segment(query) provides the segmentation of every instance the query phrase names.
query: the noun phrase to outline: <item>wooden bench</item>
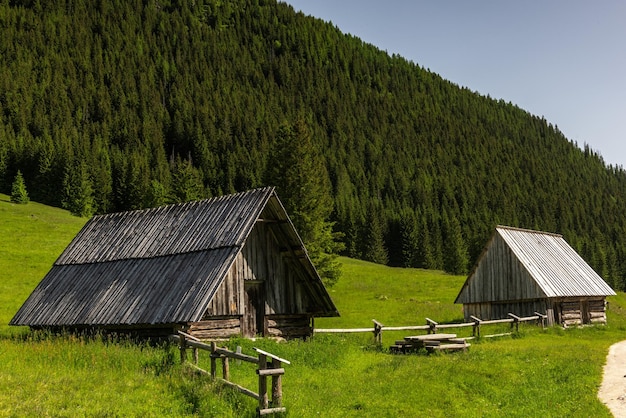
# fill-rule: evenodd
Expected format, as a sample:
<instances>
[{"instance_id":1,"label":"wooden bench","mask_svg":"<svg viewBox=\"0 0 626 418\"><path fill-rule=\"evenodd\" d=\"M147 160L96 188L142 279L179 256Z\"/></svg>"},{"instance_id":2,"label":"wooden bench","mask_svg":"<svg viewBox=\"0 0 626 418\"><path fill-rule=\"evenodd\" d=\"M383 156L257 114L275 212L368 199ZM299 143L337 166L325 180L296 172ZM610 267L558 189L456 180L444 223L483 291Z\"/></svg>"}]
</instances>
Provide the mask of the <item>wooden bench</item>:
<instances>
[{"instance_id":1,"label":"wooden bench","mask_svg":"<svg viewBox=\"0 0 626 418\"><path fill-rule=\"evenodd\" d=\"M467 343L456 343L454 344L443 344L428 346L426 346L426 350L431 353L438 351L444 351L448 352L453 351L466 351L471 344Z\"/></svg>"}]
</instances>

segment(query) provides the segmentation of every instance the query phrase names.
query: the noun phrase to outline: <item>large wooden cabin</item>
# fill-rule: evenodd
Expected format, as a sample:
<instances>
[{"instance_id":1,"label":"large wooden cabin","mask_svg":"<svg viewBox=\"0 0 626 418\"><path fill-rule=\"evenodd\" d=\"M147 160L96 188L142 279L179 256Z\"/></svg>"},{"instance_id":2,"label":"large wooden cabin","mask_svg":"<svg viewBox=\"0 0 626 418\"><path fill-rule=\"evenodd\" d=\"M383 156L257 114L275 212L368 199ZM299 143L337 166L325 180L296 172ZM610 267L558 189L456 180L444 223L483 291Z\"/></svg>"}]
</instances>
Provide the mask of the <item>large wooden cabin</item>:
<instances>
[{"instance_id":1,"label":"large wooden cabin","mask_svg":"<svg viewBox=\"0 0 626 418\"><path fill-rule=\"evenodd\" d=\"M532 316L536 312L547 315L548 324L574 325L592 323L606 323L605 301L607 296L616 294L608 285L580 256L560 235L549 233L502 226L498 226L456 299L455 303L463 303L464 317L468 322L472 315L484 320L506 318L509 312L519 316Z\"/></svg>"},{"instance_id":2,"label":"large wooden cabin","mask_svg":"<svg viewBox=\"0 0 626 418\"><path fill-rule=\"evenodd\" d=\"M151 209L96 216L89 221L66 249L10 322L11 325L27 325L33 328L55 328L130 332L145 336L166 335L182 329L201 339L225 338L237 335L252 337L258 335L290 338L311 336L313 329L313 318L339 315L310 259L304 246L273 188L264 188L207 200Z\"/></svg>"}]
</instances>

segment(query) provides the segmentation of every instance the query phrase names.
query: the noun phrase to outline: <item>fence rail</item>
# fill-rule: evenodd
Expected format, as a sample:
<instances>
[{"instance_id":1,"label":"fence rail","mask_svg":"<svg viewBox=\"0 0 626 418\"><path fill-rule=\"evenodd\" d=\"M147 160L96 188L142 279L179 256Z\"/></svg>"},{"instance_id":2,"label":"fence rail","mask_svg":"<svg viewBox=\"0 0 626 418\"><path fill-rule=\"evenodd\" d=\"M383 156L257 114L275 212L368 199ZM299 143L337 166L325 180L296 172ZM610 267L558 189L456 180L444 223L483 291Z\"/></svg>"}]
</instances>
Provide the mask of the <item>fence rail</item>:
<instances>
[{"instance_id":1,"label":"fence rail","mask_svg":"<svg viewBox=\"0 0 626 418\"><path fill-rule=\"evenodd\" d=\"M519 329L519 324L523 322L529 322L534 321L544 329L547 316L534 311L535 315L526 317L519 317L509 312L508 318L493 320L483 320L471 315L472 322L444 324L440 324L430 318L426 318L426 325L402 326L386 326L373 318L374 327L366 328L330 329L315 329L314 334L329 333L357 333L372 332L376 343L382 344L382 337L383 331L399 331L418 330L427 331L428 334L433 334L441 330L456 328L472 327L472 338L481 336L480 330L482 326L487 325L507 323L511 323L511 330L514 326L516 333ZM484 337L508 335L508 334L499 334L485 335Z\"/></svg>"},{"instance_id":2,"label":"fence rail","mask_svg":"<svg viewBox=\"0 0 626 418\"><path fill-rule=\"evenodd\" d=\"M177 335L171 335L169 339L179 344L181 362L187 363L187 349L191 348L193 352L193 363L188 364L201 373L209 375L214 379L240 392L257 400L259 404L257 411L260 416L276 413L286 412L286 408L282 407L282 376L286 372L282 365L291 363L287 360L265 351L254 347L257 356L251 356L219 347L213 342L209 345L186 333L179 331ZM230 381L230 371L229 362L230 358L255 364L257 365L256 373L258 377L258 393ZM198 350L210 351L211 367L210 373L198 366ZM217 359L222 361L222 378L217 378ZM271 402L268 395L267 377L272 378L271 389Z\"/></svg>"}]
</instances>

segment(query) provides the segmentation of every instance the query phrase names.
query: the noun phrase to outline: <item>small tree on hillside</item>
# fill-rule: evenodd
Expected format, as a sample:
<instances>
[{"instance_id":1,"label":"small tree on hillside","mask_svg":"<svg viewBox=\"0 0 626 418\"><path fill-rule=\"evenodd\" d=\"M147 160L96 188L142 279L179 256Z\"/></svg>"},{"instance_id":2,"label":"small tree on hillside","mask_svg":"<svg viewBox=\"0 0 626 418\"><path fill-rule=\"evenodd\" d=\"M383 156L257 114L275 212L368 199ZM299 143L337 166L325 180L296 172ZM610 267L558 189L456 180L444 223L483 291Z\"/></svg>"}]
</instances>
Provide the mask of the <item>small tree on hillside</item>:
<instances>
[{"instance_id":1,"label":"small tree on hillside","mask_svg":"<svg viewBox=\"0 0 626 418\"><path fill-rule=\"evenodd\" d=\"M19 169L12 185L11 198L11 202L22 204L27 204L29 201L29 197L26 188L25 182L21 172Z\"/></svg>"},{"instance_id":2,"label":"small tree on hillside","mask_svg":"<svg viewBox=\"0 0 626 418\"><path fill-rule=\"evenodd\" d=\"M188 159L181 159L180 156L172 157L170 162L172 173L172 181L171 200L176 203L181 203L199 200L206 198L208 194L205 188L202 180L203 176L201 171L194 166L190 155Z\"/></svg>"}]
</instances>

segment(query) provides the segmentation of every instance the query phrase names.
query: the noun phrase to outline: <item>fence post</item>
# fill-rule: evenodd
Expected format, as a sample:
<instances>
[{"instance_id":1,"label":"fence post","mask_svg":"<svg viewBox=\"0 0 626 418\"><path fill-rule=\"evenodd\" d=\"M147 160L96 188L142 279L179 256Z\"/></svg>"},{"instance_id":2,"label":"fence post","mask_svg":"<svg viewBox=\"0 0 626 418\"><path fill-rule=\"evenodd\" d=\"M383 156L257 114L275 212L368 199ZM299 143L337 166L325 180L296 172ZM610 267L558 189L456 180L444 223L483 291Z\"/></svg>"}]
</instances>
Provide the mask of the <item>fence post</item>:
<instances>
[{"instance_id":1,"label":"fence post","mask_svg":"<svg viewBox=\"0 0 626 418\"><path fill-rule=\"evenodd\" d=\"M211 342L211 352L210 356L211 366L211 375L212 379L216 379L216 357L217 355L215 354L216 348L216 344L215 342Z\"/></svg>"},{"instance_id":2,"label":"fence post","mask_svg":"<svg viewBox=\"0 0 626 418\"><path fill-rule=\"evenodd\" d=\"M272 407L282 407L282 375L278 374L279 375L272 375ZM276 359L272 359L272 368L277 369L281 367L281 362Z\"/></svg>"},{"instance_id":3,"label":"fence post","mask_svg":"<svg viewBox=\"0 0 626 418\"><path fill-rule=\"evenodd\" d=\"M545 321L547 316L539 313L538 312L534 312L534 314L538 316L538 323L540 323L542 328L542 331L545 327Z\"/></svg>"},{"instance_id":4,"label":"fence post","mask_svg":"<svg viewBox=\"0 0 626 418\"><path fill-rule=\"evenodd\" d=\"M379 345L382 345L382 338L383 324L373 319L374 325L374 332L373 330L375 343Z\"/></svg>"},{"instance_id":5,"label":"fence post","mask_svg":"<svg viewBox=\"0 0 626 418\"><path fill-rule=\"evenodd\" d=\"M474 322L472 335L475 337L480 337L480 327L481 319L475 316L471 315L470 316L470 317Z\"/></svg>"},{"instance_id":6,"label":"fence post","mask_svg":"<svg viewBox=\"0 0 626 418\"><path fill-rule=\"evenodd\" d=\"M197 347L193 347L192 351L193 357L193 363L197 365L199 360L199 356L198 349Z\"/></svg>"},{"instance_id":7,"label":"fence post","mask_svg":"<svg viewBox=\"0 0 626 418\"><path fill-rule=\"evenodd\" d=\"M515 331L517 332L519 331L519 327L520 317L517 316L511 313L508 313L508 316L512 318L513 318L514 322L512 323L511 324L511 330L515 324Z\"/></svg>"},{"instance_id":8,"label":"fence post","mask_svg":"<svg viewBox=\"0 0 626 418\"><path fill-rule=\"evenodd\" d=\"M259 372L259 379L258 377L259 387L259 410L263 410L268 408L269 404L268 400L266 376ZM265 370L267 367L267 360L265 354L259 353L258 356L258 371Z\"/></svg>"},{"instance_id":9,"label":"fence post","mask_svg":"<svg viewBox=\"0 0 626 418\"><path fill-rule=\"evenodd\" d=\"M230 381L229 364L229 358L226 356L220 356L222 360L222 367L223 379L228 381L229 379Z\"/></svg>"},{"instance_id":10,"label":"fence post","mask_svg":"<svg viewBox=\"0 0 626 418\"><path fill-rule=\"evenodd\" d=\"M427 324L429 327L428 334L436 334L437 330L436 328L438 324L438 323L432 320L433 319L426 318Z\"/></svg>"},{"instance_id":11,"label":"fence post","mask_svg":"<svg viewBox=\"0 0 626 418\"><path fill-rule=\"evenodd\" d=\"M185 363L186 361L186 340L184 335L179 335L180 343L180 347L179 345L181 363Z\"/></svg>"}]
</instances>

